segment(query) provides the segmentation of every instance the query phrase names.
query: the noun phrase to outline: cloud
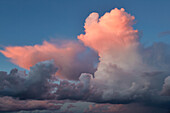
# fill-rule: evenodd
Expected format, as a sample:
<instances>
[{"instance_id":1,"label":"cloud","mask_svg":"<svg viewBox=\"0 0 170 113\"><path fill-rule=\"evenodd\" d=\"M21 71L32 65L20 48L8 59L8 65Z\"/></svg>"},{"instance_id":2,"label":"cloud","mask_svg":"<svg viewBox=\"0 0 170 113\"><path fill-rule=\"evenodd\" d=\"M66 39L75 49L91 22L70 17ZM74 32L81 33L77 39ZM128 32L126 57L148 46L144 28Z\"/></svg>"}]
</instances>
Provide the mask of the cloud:
<instances>
[{"instance_id":1,"label":"cloud","mask_svg":"<svg viewBox=\"0 0 170 113\"><path fill-rule=\"evenodd\" d=\"M0 109L1 113L3 111L13 111L28 110L58 110L62 107L65 102L64 101L52 100L23 100L15 99L10 97L4 96L6 97L0 97Z\"/></svg>"},{"instance_id":2,"label":"cloud","mask_svg":"<svg viewBox=\"0 0 170 113\"><path fill-rule=\"evenodd\" d=\"M23 68L28 69L37 63L42 61L49 60L54 60L55 64L58 68L57 75L58 75L63 78L66 78L74 80L78 79L81 73L84 72L92 73L95 71L95 67L94 66L97 61L98 57L94 51L89 50L83 46L79 43L71 41L63 41L63 43L59 44L50 43L46 41L44 41L42 45L27 46L23 46L5 47L5 50L0 50L0 52L10 59L13 63L18 65Z\"/></svg>"},{"instance_id":3,"label":"cloud","mask_svg":"<svg viewBox=\"0 0 170 113\"><path fill-rule=\"evenodd\" d=\"M106 52L110 50L108 49L112 49L112 51L119 51L119 49L127 48L130 45L136 44L138 39L138 32L137 30L133 30L133 28L132 26L134 22L134 16L132 16L124 11L124 9L119 10L116 8L109 13L105 13L99 20L99 16L98 13L91 13L87 19L86 20L84 28L85 28L85 34L82 34L78 36L78 40L79 38L85 45L90 47L97 51L100 57L104 52Z\"/></svg>"},{"instance_id":4,"label":"cloud","mask_svg":"<svg viewBox=\"0 0 170 113\"><path fill-rule=\"evenodd\" d=\"M164 43L158 42L159 43L154 43L154 44L148 47L144 48L143 49L143 54L142 52L143 59L146 63L147 61L147 64L151 66L157 68L155 67L160 68L157 70L162 70L167 71L170 67L170 59L169 61L170 55L170 45Z\"/></svg>"},{"instance_id":5,"label":"cloud","mask_svg":"<svg viewBox=\"0 0 170 113\"><path fill-rule=\"evenodd\" d=\"M169 76L165 79L162 92L163 95L170 96L170 76Z\"/></svg>"},{"instance_id":6,"label":"cloud","mask_svg":"<svg viewBox=\"0 0 170 113\"><path fill-rule=\"evenodd\" d=\"M54 99L63 100L65 99L86 101L99 103L122 104L126 104L137 103L144 106L155 107L169 109L170 103L169 89L170 63L170 45L162 43L155 43L149 47L145 47L140 43L138 30L134 30L133 27L135 17L125 12L124 8L120 9L115 8L110 12L105 14L99 18L99 14L95 13L90 14L85 23L85 34L81 34L77 37L85 46L89 47L95 51L86 50L84 46L79 43L70 42L59 45L45 42L41 45L18 47L7 47L1 52L15 63L23 67L28 68L33 65L37 64L30 69L30 73L26 76L23 72L21 73L14 69L9 75L4 72L0 72L2 82L1 83L0 94L4 96L9 96L18 97L21 99ZM95 52L99 55L99 62L96 70L94 73L94 62L96 62L97 57ZM56 71L65 78L64 79L53 76ZM54 65L51 61L41 62L39 61L49 60L54 58ZM41 63L36 64L37 62ZM56 69L57 66L58 72Z\"/></svg>"},{"instance_id":7,"label":"cloud","mask_svg":"<svg viewBox=\"0 0 170 113\"><path fill-rule=\"evenodd\" d=\"M100 113L98 112L103 113L126 113L124 112L129 113L137 113L135 112L140 113L161 113L159 112L164 113L168 113L168 110L167 109L159 108L151 107L147 107L142 105L136 104L115 104L117 105L113 104L92 104L94 105L90 104L88 109L86 109L84 113Z\"/></svg>"},{"instance_id":8,"label":"cloud","mask_svg":"<svg viewBox=\"0 0 170 113\"><path fill-rule=\"evenodd\" d=\"M94 13L90 14L86 20L85 27L85 35L81 34L78 38L86 45L97 51L100 57L100 62L98 65L97 70L94 75L95 79L92 80L93 84L98 84L97 88L102 94L102 98L101 96L102 101L119 101L117 100L124 101L132 101L136 98L140 97L143 93L148 91L148 82L140 76L140 72L144 70L147 71L148 69L142 61L142 58L138 51L139 42L138 31L133 29L134 17L124 11L123 7L122 9L118 10L119 9L114 9L109 13L104 14L99 20L98 18L98 14Z\"/></svg>"},{"instance_id":9,"label":"cloud","mask_svg":"<svg viewBox=\"0 0 170 113\"><path fill-rule=\"evenodd\" d=\"M51 90L52 86L50 82L49 81L52 76L53 75L54 75L57 70L57 69L54 65L53 61L43 61L45 62L40 62L31 68L29 73L28 75L23 72L19 71L16 69L11 70L10 74L8 74L5 72L0 72L0 95L3 96L9 96L18 97L21 99L30 99L28 98L35 99L44 99L51 98Z\"/></svg>"},{"instance_id":10,"label":"cloud","mask_svg":"<svg viewBox=\"0 0 170 113\"><path fill-rule=\"evenodd\" d=\"M57 97L57 99L61 100L64 99L80 100L87 100L87 98L89 98L90 82L90 81L92 77L92 75L87 73L82 73L80 77L79 76L79 81L75 82L73 82L66 80L60 80L60 82L61 83L57 84L56 88L57 86L57 91L55 93Z\"/></svg>"},{"instance_id":11,"label":"cloud","mask_svg":"<svg viewBox=\"0 0 170 113\"><path fill-rule=\"evenodd\" d=\"M163 37L169 35L170 35L170 31L163 31L165 32L160 32L158 35L158 37Z\"/></svg>"},{"instance_id":12,"label":"cloud","mask_svg":"<svg viewBox=\"0 0 170 113\"><path fill-rule=\"evenodd\" d=\"M99 62L97 70L94 74L94 80L92 77L88 77L87 82L82 83L81 80L77 83L72 83L68 81L63 81L58 85L59 89L56 93L60 99L72 99L90 101L94 102L103 103L121 104L137 102L142 103L146 103L150 105L160 106L161 104L167 107L170 102L170 97L165 97L160 94L164 84L164 80L170 73L169 69L170 65L169 55L170 51L170 46L163 43L156 43L148 47L144 47L140 42L137 30L134 30L132 26L135 22L134 21L134 17L127 13L126 13L124 9L120 9L114 8L110 13L106 13L99 18L99 16L96 12L89 15L86 20L84 28L85 28L85 34L78 35L78 39L84 43L87 46L93 49L98 53L99 57ZM86 92L82 94L84 87ZM93 76L89 75L86 73L87 76ZM152 103L156 101L156 104ZM85 75L81 75L80 78L83 76Z\"/></svg>"}]
</instances>

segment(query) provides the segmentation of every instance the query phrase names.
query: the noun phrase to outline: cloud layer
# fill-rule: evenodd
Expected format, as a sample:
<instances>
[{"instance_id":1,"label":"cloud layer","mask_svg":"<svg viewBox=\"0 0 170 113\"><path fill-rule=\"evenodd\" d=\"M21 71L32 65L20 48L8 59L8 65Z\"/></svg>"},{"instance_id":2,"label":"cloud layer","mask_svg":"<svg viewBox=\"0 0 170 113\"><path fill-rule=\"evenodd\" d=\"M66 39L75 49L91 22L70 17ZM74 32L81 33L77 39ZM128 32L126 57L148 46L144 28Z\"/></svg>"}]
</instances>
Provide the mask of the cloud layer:
<instances>
[{"instance_id":1,"label":"cloud layer","mask_svg":"<svg viewBox=\"0 0 170 113\"><path fill-rule=\"evenodd\" d=\"M42 100L44 101L40 100L24 100L14 99L10 97L6 97L8 96L4 97L0 97L0 111L12 111L27 110L44 110L42 109L49 110L58 110L63 106L64 102L65 101L51 100Z\"/></svg>"}]
</instances>

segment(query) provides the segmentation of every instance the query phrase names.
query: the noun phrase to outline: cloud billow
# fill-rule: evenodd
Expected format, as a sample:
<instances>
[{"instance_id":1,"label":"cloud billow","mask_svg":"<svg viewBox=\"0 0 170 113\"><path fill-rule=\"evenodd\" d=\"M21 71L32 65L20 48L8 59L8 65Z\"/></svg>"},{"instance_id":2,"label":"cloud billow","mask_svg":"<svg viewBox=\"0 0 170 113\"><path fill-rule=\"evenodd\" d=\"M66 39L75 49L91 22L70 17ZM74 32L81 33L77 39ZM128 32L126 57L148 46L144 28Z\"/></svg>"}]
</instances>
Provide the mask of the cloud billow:
<instances>
[{"instance_id":1,"label":"cloud billow","mask_svg":"<svg viewBox=\"0 0 170 113\"><path fill-rule=\"evenodd\" d=\"M1 71L0 74L1 79L0 80L0 95L3 96L7 96L18 97L21 99L46 99L51 98L49 94L50 94L51 90L51 84L49 81L52 76L57 70L57 69L54 65L53 61L44 61L46 62L41 62L32 67L28 75L23 72L19 71L16 69L11 70L10 74Z\"/></svg>"}]
</instances>

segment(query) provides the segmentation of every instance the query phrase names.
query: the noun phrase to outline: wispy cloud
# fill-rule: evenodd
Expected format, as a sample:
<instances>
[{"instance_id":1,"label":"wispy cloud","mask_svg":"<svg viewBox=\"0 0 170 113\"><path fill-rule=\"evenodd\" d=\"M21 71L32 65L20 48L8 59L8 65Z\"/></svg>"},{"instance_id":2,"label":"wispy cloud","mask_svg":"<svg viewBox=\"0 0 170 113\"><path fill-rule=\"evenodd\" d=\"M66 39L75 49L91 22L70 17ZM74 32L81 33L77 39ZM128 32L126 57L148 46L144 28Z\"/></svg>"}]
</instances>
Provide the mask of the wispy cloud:
<instances>
[{"instance_id":1,"label":"wispy cloud","mask_svg":"<svg viewBox=\"0 0 170 113\"><path fill-rule=\"evenodd\" d=\"M169 35L170 35L170 31L163 31L165 32L160 32L158 35L158 37L163 37Z\"/></svg>"}]
</instances>

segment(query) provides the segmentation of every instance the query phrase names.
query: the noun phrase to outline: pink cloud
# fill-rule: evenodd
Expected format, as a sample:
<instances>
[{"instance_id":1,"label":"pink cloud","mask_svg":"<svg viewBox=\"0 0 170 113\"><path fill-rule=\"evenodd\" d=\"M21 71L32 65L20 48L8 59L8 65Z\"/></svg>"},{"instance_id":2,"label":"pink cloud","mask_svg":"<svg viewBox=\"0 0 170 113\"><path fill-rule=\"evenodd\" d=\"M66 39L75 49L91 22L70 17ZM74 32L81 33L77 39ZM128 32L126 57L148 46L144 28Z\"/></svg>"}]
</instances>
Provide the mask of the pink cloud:
<instances>
[{"instance_id":1,"label":"pink cloud","mask_svg":"<svg viewBox=\"0 0 170 113\"><path fill-rule=\"evenodd\" d=\"M60 77L65 77L71 79L78 79L78 78L82 72L88 72L92 73L94 70L94 63L96 60L94 59L97 59L97 55L95 53L91 52L88 52L91 54L87 54L83 53L86 51L85 47L78 43L74 42L66 42L61 45L53 44L46 41L44 41L42 45L26 46L13 46L5 47L5 50L0 50L0 52L6 56L8 58L10 58L11 62L12 62L23 68L28 69L32 66L39 62L53 59L55 63L55 64L58 68L59 69L57 73ZM86 54L80 59L78 56L78 54Z\"/></svg>"},{"instance_id":2,"label":"pink cloud","mask_svg":"<svg viewBox=\"0 0 170 113\"><path fill-rule=\"evenodd\" d=\"M126 13L124 9L123 8L119 10L116 8L109 13L105 13L100 19L98 13L91 13L87 19L86 20L84 28L85 28L85 34L82 34L78 36L78 40L79 38L85 45L90 47L97 51L99 54L100 56L102 52L106 51L111 48L114 52L114 49L119 49L125 47L134 43L137 43L138 37L138 31L133 29L132 24L133 26L135 17L130 15L131 14Z\"/></svg>"}]
</instances>

